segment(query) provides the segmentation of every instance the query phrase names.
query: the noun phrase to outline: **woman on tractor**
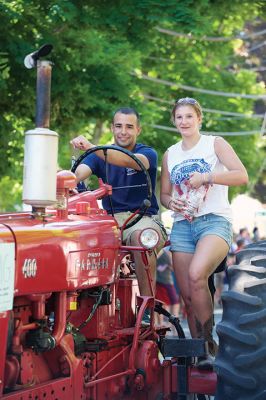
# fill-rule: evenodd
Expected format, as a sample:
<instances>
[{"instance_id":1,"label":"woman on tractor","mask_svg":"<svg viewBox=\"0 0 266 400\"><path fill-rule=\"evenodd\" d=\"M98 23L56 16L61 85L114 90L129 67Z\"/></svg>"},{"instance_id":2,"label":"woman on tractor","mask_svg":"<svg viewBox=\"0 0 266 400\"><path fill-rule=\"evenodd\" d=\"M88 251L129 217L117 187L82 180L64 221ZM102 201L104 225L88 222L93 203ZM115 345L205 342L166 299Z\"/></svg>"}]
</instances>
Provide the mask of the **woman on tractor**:
<instances>
[{"instance_id":1,"label":"woman on tractor","mask_svg":"<svg viewBox=\"0 0 266 400\"><path fill-rule=\"evenodd\" d=\"M172 120L181 136L181 141L168 148L163 159L161 183L161 203L167 208L173 211L174 222L170 237L174 268L178 285L186 307L189 326L192 338L204 338L208 343L208 353L198 361L198 367L202 369L212 369L213 359L217 350L217 346L212 337L213 319L213 304L208 285L208 279L228 253L232 239L232 215L228 199L228 186L247 184L248 180L247 171L230 144L221 137L200 134L200 130L203 116L201 107L197 100L187 97L176 101L172 110Z\"/></svg>"}]
</instances>

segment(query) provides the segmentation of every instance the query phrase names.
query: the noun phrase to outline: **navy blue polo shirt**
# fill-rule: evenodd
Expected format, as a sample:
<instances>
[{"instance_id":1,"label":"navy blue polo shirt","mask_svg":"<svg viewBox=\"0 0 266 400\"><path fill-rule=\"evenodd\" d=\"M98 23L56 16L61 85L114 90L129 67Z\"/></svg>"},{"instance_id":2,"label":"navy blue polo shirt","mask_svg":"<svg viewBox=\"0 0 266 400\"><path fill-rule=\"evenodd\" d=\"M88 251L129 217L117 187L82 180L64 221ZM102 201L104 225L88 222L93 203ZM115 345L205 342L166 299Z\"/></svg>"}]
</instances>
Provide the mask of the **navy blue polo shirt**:
<instances>
[{"instance_id":1,"label":"navy blue polo shirt","mask_svg":"<svg viewBox=\"0 0 266 400\"><path fill-rule=\"evenodd\" d=\"M85 158L82 163L90 167L93 174L100 178L106 183L107 181L113 187L112 202L113 208L115 213L127 211L135 212L147 197L147 186L142 187L141 185L146 184L146 180L144 172L115 165L109 164L108 169L108 179L106 180L106 163L94 153ZM157 167L158 159L156 151L151 147L138 143L131 152L145 155L149 162L150 166L148 172L150 176L152 185L152 190L151 207L147 210L146 215L152 215L157 214L159 209L155 194L155 190L157 171ZM110 199L106 197L102 200L103 208L109 213L111 213Z\"/></svg>"}]
</instances>

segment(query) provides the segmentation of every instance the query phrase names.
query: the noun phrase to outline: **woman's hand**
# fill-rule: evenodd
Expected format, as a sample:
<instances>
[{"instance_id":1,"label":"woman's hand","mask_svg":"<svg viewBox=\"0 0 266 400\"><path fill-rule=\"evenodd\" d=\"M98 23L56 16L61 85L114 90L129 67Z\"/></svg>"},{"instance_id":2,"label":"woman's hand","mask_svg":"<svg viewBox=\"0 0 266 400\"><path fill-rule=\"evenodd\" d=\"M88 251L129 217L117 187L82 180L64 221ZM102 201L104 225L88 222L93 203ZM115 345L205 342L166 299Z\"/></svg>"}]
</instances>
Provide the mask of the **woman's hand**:
<instances>
[{"instance_id":1,"label":"woman's hand","mask_svg":"<svg viewBox=\"0 0 266 400\"><path fill-rule=\"evenodd\" d=\"M185 207L185 199L183 198L176 198L178 199L171 198L171 199L168 204L168 209L175 212L179 212L183 210Z\"/></svg>"},{"instance_id":2,"label":"woman's hand","mask_svg":"<svg viewBox=\"0 0 266 400\"><path fill-rule=\"evenodd\" d=\"M197 189L202 185L206 183L206 174L204 173L202 174L198 172L195 172L190 176L189 181L190 186L194 189Z\"/></svg>"}]
</instances>

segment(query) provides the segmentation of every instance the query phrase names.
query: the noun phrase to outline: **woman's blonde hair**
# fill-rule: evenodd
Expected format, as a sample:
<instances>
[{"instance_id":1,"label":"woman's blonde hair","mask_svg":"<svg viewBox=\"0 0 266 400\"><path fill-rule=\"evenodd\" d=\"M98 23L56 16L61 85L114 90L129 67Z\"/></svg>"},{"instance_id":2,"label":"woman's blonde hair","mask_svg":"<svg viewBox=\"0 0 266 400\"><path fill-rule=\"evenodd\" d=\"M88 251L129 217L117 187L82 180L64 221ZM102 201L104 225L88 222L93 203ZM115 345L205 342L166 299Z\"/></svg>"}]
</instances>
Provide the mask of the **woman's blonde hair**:
<instances>
[{"instance_id":1,"label":"woman's blonde hair","mask_svg":"<svg viewBox=\"0 0 266 400\"><path fill-rule=\"evenodd\" d=\"M174 125L175 119L175 114L176 110L182 106L186 105L190 105L195 111L198 117L203 118L203 114L202 109L200 105L196 99L188 97L184 97L186 98L181 98L175 101L174 107L173 108L171 112L171 120Z\"/></svg>"}]
</instances>

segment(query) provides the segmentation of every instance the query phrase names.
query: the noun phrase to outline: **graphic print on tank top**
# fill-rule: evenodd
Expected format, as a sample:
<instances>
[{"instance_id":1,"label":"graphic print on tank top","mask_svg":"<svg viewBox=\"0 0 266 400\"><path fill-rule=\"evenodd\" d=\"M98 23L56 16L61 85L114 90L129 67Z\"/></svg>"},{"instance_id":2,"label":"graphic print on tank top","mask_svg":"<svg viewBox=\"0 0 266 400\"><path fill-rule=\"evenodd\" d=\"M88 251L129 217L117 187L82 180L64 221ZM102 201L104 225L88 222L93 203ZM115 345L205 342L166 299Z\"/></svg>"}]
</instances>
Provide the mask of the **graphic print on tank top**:
<instances>
[{"instance_id":1,"label":"graphic print on tank top","mask_svg":"<svg viewBox=\"0 0 266 400\"><path fill-rule=\"evenodd\" d=\"M180 210L180 214L182 214L187 220L191 222L205 199L209 186L208 184L201 185L198 189L194 189L190 186L189 181L190 176L195 172L198 172L202 174L211 172L211 165L206 162L203 158L199 159L191 159L185 160L175 166L172 170L170 174L170 179L173 186L173 191L172 196L177 199L185 200L185 206Z\"/></svg>"}]
</instances>

